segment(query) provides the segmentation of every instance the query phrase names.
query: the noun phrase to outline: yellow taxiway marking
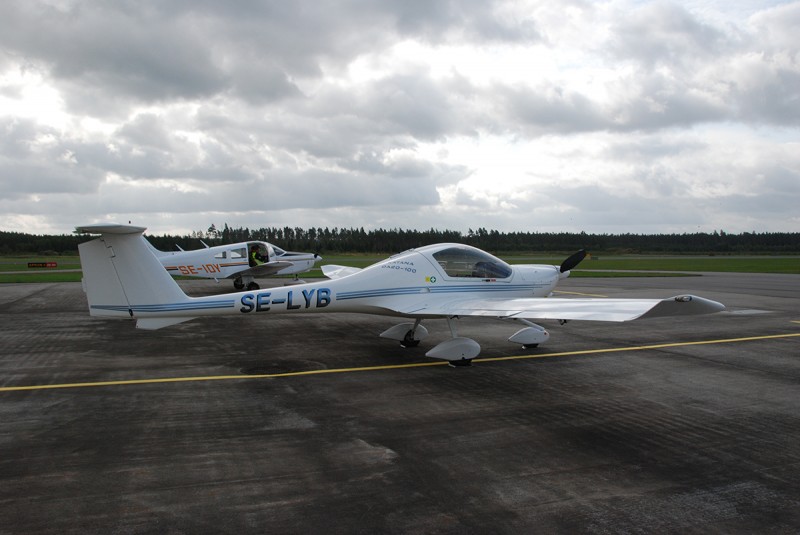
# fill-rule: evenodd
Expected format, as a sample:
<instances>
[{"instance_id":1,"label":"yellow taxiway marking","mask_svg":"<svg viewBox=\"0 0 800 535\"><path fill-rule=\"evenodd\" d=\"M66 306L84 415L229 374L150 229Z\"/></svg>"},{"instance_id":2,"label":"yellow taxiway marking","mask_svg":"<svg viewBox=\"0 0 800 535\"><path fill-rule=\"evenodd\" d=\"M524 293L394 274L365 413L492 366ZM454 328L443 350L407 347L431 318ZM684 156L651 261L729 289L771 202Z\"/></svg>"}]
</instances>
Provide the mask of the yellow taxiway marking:
<instances>
[{"instance_id":1,"label":"yellow taxiway marking","mask_svg":"<svg viewBox=\"0 0 800 535\"><path fill-rule=\"evenodd\" d=\"M403 364L300 371L269 374L234 375L160 378L58 384L0 387L0 392L24 391L112 386L209 381L238 380L277 378L372 371L447 365L446 361L427 362ZM574 356L632 351L641 351L699 345L707 345L800 337L800 333L724 339L682 342L637 346L583 350L564 352L498 357L476 358L473 362L489 362Z\"/></svg>"},{"instance_id":2,"label":"yellow taxiway marking","mask_svg":"<svg viewBox=\"0 0 800 535\"><path fill-rule=\"evenodd\" d=\"M523 355L517 356L495 357L483 359L474 358L474 362L489 361L518 360L522 359L552 357L557 357L583 355L620 352L631 351L639 351L689 346L700 345L708 345L730 343L735 343L773 339L800 337L800 333L789 334L768 335L727 339L707 340L688 342L680 342L639 346L586 350L558 353L535 355Z\"/></svg>"}]
</instances>

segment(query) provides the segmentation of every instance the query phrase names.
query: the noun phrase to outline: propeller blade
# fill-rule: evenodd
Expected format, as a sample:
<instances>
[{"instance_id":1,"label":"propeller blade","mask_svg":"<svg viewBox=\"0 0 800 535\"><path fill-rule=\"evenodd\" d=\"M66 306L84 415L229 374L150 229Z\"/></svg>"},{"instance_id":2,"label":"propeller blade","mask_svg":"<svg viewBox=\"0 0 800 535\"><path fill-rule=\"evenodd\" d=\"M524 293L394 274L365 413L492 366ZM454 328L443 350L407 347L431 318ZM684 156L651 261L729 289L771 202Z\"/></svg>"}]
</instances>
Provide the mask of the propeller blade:
<instances>
[{"instance_id":1,"label":"propeller blade","mask_svg":"<svg viewBox=\"0 0 800 535\"><path fill-rule=\"evenodd\" d=\"M572 269L578 265L587 255L585 249L581 249L563 261L560 267L560 272L563 273Z\"/></svg>"}]
</instances>

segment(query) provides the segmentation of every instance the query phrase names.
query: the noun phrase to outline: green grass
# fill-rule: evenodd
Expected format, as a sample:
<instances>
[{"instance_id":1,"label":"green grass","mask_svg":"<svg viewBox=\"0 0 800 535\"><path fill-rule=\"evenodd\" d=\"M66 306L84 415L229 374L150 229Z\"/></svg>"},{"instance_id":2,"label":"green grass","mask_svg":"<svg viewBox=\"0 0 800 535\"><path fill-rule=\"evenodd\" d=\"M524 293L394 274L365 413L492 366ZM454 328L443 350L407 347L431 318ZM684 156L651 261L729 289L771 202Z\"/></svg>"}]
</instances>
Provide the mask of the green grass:
<instances>
[{"instance_id":1,"label":"green grass","mask_svg":"<svg viewBox=\"0 0 800 535\"><path fill-rule=\"evenodd\" d=\"M71 269L80 269L80 262L79 258L76 254L75 256L42 257L38 256L24 257L0 257L0 273L11 271L29 271L27 264L30 262L57 262L57 268L37 269L30 269L31 272L36 271L45 271L52 272Z\"/></svg>"},{"instance_id":2,"label":"green grass","mask_svg":"<svg viewBox=\"0 0 800 535\"><path fill-rule=\"evenodd\" d=\"M0 283L80 282L82 273L69 270L77 270L81 269L79 257L75 256L62 256L0 257ZM57 262L57 268L28 268L28 262Z\"/></svg>"},{"instance_id":3,"label":"green grass","mask_svg":"<svg viewBox=\"0 0 800 535\"><path fill-rule=\"evenodd\" d=\"M609 256L597 255L586 259L572 273L573 277L683 276L693 272L731 272L800 274L800 256ZM81 273L65 271L81 268L78 256L62 256L58 257L0 257L0 283L51 282L76 282L81 280ZM390 255L373 255L359 254L333 255L323 255L323 263L344 265L363 268L385 258ZM558 265L566 256L544 255L540 256L524 255L502 255L503 259L512 264L547 264ZM28 269L26 263L56 261L59 267L48 269ZM322 276L321 269L317 268L300 276L314 279Z\"/></svg>"},{"instance_id":4,"label":"green grass","mask_svg":"<svg viewBox=\"0 0 800 535\"><path fill-rule=\"evenodd\" d=\"M772 257L768 256L760 257L681 257L669 256L667 257L600 257L596 259L587 259L580 265L580 269L616 270L616 269L649 271L718 272L771 273L800 274L800 257Z\"/></svg>"},{"instance_id":5,"label":"green grass","mask_svg":"<svg viewBox=\"0 0 800 535\"><path fill-rule=\"evenodd\" d=\"M69 273L55 273L8 274L0 274L0 283L32 283L55 282L80 282L83 274L79 272Z\"/></svg>"}]
</instances>

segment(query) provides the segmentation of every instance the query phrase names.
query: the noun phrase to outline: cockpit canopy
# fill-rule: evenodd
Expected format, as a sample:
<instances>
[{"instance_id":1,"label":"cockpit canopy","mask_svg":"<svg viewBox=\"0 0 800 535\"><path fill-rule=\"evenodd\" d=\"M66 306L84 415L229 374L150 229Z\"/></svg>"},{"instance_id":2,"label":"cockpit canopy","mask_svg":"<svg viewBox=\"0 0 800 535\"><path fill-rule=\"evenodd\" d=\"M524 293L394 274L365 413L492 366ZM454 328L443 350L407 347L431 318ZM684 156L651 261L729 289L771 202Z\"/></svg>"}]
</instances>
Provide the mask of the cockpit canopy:
<instances>
[{"instance_id":1,"label":"cockpit canopy","mask_svg":"<svg viewBox=\"0 0 800 535\"><path fill-rule=\"evenodd\" d=\"M453 277L493 278L502 279L511 276L512 268L501 260L481 250L467 246L454 245L432 253L432 256L448 276Z\"/></svg>"}]
</instances>

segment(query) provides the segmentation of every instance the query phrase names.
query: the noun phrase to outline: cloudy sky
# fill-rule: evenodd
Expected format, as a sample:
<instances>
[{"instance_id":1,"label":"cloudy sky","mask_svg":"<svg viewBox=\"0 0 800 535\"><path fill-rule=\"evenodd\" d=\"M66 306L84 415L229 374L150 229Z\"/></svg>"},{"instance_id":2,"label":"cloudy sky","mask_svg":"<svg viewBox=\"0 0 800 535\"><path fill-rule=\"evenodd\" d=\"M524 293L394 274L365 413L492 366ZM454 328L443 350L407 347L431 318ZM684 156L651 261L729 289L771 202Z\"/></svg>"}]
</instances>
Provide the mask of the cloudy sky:
<instances>
[{"instance_id":1,"label":"cloudy sky","mask_svg":"<svg viewBox=\"0 0 800 535\"><path fill-rule=\"evenodd\" d=\"M601 233L800 231L800 2L703 0L671 1L316 0L312 1L122 0L32 0L0 3L0 230L39 233L68 233L77 225L100 221L133 221L156 234L208 229L209 225L447 229L485 228L506 231L581 231Z\"/></svg>"}]
</instances>

